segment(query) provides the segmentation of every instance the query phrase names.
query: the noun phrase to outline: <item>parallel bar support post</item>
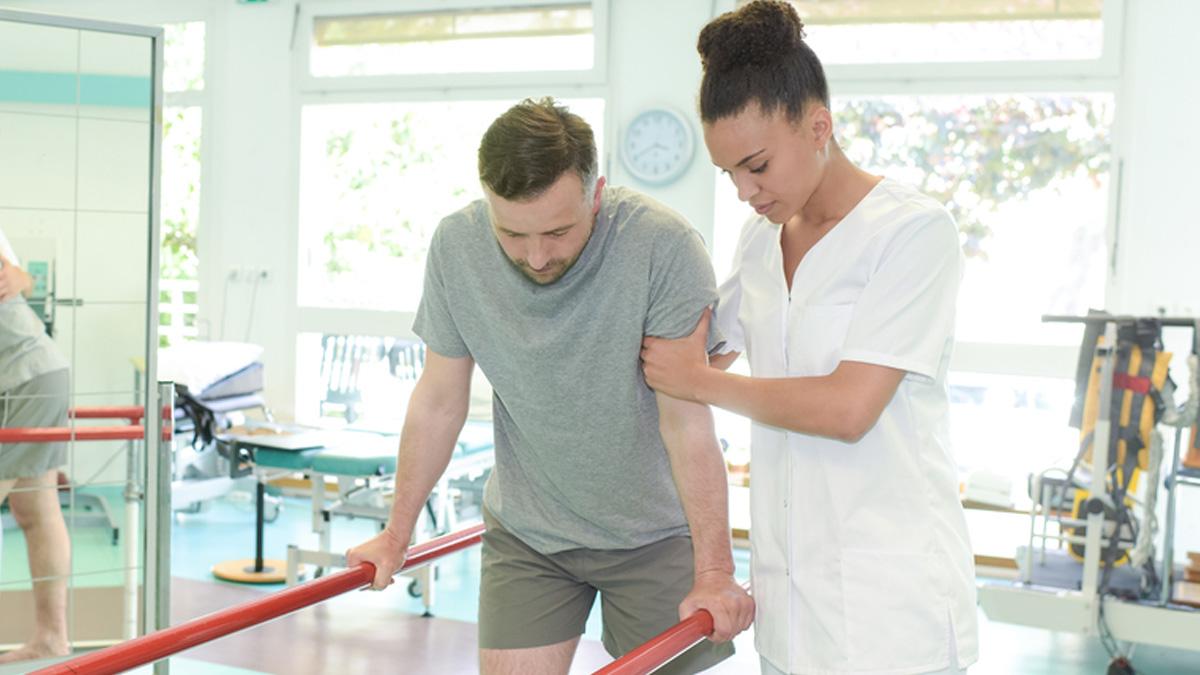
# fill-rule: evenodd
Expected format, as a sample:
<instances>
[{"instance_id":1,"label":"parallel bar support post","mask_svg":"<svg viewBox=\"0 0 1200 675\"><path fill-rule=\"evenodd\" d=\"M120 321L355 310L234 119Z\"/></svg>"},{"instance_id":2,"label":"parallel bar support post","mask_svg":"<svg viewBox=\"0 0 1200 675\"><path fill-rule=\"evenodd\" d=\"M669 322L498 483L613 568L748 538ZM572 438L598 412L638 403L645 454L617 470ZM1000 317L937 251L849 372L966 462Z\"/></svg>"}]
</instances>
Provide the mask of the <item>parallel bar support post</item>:
<instances>
[{"instance_id":1,"label":"parallel bar support post","mask_svg":"<svg viewBox=\"0 0 1200 675\"><path fill-rule=\"evenodd\" d=\"M155 415L147 426L145 462L145 530L146 534L144 550L145 570L143 585L143 614L146 634L161 630L170 625L170 554L171 532L171 470L172 450L170 442L164 442L164 427L169 431L172 421L164 420L162 415ZM155 392L157 400L148 402L148 406L156 410L164 406L174 410L174 388L171 382L159 382ZM169 662L162 660L154 664L154 675L169 675Z\"/></svg>"},{"instance_id":2,"label":"parallel bar support post","mask_svg":"<svg viewBox=\"0 0 1200 675\"><path fill-rule=\"evenodd\" d=\"M1180 465L1181 443L1185 430L1177 426L1174 431L1174 441L1169 473L1166 479L1168 495L1162 555L1162 571L1160 577L1161 588L1159 605L1165 606L1171 601L1173 589L1174 565L1174 545L1178 471ZM1150 488L1157 489L1157 485Z\"/></svg>"}]
</instances>

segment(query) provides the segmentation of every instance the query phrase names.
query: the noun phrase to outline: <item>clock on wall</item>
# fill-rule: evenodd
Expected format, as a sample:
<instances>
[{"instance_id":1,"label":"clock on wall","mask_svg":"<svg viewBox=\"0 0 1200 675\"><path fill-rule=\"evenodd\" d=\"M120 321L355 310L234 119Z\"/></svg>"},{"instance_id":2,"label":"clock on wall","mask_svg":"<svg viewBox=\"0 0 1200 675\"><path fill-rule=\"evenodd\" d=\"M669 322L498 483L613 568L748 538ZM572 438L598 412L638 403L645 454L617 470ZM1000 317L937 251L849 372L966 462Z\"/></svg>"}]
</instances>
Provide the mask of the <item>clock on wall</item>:
<instances>
[{"instance_id":1,"label":"clock on wall","mask_svg":"<svg viewBox=\"0 0 1200 675\"><path fill-rule=\"evenodd\" d=\"M638 180L648 184L659 185L667 184L679 178L689 166L694 153L694 137L688 120L669 108L650 108L638 113L626 127L620 147L623 166Z\"/></svg>"}]
</instances>

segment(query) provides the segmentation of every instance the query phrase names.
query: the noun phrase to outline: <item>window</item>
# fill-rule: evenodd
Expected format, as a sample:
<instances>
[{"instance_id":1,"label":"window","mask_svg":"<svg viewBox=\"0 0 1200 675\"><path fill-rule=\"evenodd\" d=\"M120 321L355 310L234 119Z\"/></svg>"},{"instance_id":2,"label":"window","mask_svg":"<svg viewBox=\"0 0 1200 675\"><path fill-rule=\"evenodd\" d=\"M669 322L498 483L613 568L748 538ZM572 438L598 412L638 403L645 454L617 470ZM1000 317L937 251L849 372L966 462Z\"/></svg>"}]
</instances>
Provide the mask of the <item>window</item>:
<instances>
[{"instance_id":1,"label":"window","mask_svg":"<svg viewBox=\"0 0 1200 675\"><path fill-rule=\"evenodd\" d=\"M868 0L852 3L835 3L819 0L793 0L799 14L811 31L809 43L825 64L916 63L1097 59L1103 46L1102 0L978 0L949 3L936 0Z\"/></svg>"},{"instance_id":2,"label":"window","mask_svg":"<svg viewBox=\"0 0 1200 675\"><path fill-rule=\"evenodd\" d=\"M405 393L377 356L358 365L368 382L360 382L361 399L349 411L330 401L329 374L319 367L332 339L347 338L359 345L414 340L410 326L421 297L426 256L431 237L442 219L482 196L477 169L477 147L487 125L521 98L552 95L591 124L603 163L606 104L606 44L608 3L597 0L464 0L451 9L442 0L413 0L400 11L382 0L356 0L352 14L320 14L331 9L314 2L299 8L295 57L299 159L297 262L297 335L294 347L297 419L319 424L346 424L348 412L356 426L373 425L372 418L393 421ZM474 385L480 416L490 415L490 403L480 398L488 389L481 374Z\"/></svg>"},{"instance_id":3,"label":"window","mask_svg":"<svg viewBox=\"0 0 1200 675\"><path fill-rule=\"evenodd\" d=\"M949 376L949 393L952 422L951 433L952 444L959 466L985 468L1011 479L1016 492L1023 491L1028 474L1051 466L1069 464L1078 450L1079 431L1068 426L1075 386L1073 380L1060 378L1028 377L956 372Z\"/></svg>"},{"instance_id":4,"label":"window","mask_svg":"<svg viewBox=\"0 0 1200 675\"><path fill-rule=\"evenodd\" d=\"M198 91L204 89L205 43L206 26L203 21L164 25L165 38L164 43L164 91L169 92Z\"/></svg>"},{"instance_id":5,"label":"window","mask_svg":"<svg viewBox=\"0 0 1200 675\"><path fill-rule=\"evenodd\" d=\"M402 311L414 311L420 301L425 257L430 239L441 219L483 195L478 182L476 154L480 138L491 121L515 102L511 99L498 100L312 105L302 110L301 155L301 272L299 276L299 299L302 306ZM600 98L562 101L591 124L602 148L604 103Z\"/></svg>"},{"instance_id":6,"label":"window","mask_svg":"<svg viewBox=\"0 0 1200 675\"><path fill-rule=\"evenodd\" d=\"M397 433L414 386L424 364L424 349L420 341L374 336L305 333L300 335L298 345L297 387L305 407L296 411L296 418L310 424L347 425Z\"/></svg>"},{"instance_id":7,"label":"window","mask_svg":"<svg viewBox=\"0 0 1200 675\"><path fill-rule=\"evenodd\" d=\"M833 103L838 139L849 158L863 168L913 185L949 208L960 229L966 265L959 305L958 339L965 342L998 343L1077 344L1079 331L1069 326L1042 324L1042 314L1079 314L1104 304L1108 191L1110 181L1112 94L1064 94L1060 95L1018 95L837 98ZM716 250L718 273L726 275L738 228L750 212L738 202L730 181L718 175Z\"/></svg>"},{"instance_id":8,"label":"window","mask_svg":"<svg viewBox=\"0 0 1200 675\"><path fill-rule=\"evenodd\" d=\"M1079 314L1104 302L1108 189L1111 162L1110 133L1114 98L1109 94L1048 96L1019 95L851 98L836 102L836 123L846 153L858 166L910 183L948 207L959 225L967 267L960 295L958 339L969 342L1077 344L1077 331L1070 327L1044 325L1041 314Z\"/></svg>"},{"instance_id":9,"label":"window","mask_svg":"<svg viewBox=\"0 0 1200 675\"><path fill-rule=\"evenodd\" d=\"M162 166L160 217L161 250L160 255L160 345L164 346L199 335L196 323L199 290L197 245L200 217L201 162L205 45L205 25L202 21L165 25L164 64L163 80L166 105L163 111Z\"/></svg>"},{"instance_id":10,"label":"window","mask_svg":"<svg viewBox=\"0 0 1200 675\"><path fill-rule=\"evenodd\" d=\"M590 70L595 62L592 7L588 4L563 5L451 11L377 14L350 16L318 16L313 19L310 72L318 77L572 70Z\"/></svg>"}]
</instances>

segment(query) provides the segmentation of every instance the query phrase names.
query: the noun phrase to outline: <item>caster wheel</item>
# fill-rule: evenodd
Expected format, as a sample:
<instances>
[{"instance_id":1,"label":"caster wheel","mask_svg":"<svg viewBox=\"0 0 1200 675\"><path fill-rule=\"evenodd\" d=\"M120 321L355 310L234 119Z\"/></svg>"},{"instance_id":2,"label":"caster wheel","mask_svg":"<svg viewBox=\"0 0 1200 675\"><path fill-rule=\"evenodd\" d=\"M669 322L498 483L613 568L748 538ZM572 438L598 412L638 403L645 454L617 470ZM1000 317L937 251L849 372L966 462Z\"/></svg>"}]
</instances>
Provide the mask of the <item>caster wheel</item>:
<instances>
[{"instance_id":1,"label":"caster wheel","mask_svg":"<svg viewBox=\"0 0 1200 675\"><path fill-rule=\"evenodd\" d=\"M1116 657L1110 664L1107 671L1107 675L1134 675L1137 673L1129 660L1124 657Z\"/></svg>"}]
</instances>

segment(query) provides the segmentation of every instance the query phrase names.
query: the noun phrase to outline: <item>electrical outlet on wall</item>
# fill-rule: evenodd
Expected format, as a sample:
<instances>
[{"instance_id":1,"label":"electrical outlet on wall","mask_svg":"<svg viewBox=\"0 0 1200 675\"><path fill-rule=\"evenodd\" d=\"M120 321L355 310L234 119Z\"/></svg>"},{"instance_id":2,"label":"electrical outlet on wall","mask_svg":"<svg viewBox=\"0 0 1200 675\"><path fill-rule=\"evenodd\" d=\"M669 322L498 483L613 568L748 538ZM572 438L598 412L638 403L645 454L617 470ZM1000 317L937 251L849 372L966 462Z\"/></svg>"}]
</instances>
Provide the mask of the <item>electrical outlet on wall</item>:
<instances>
[{"instance_id":1,"label":"electrical outlet on wall","mask_svg":"<svg viewBox=\"0 0 1200 675\"><path fill-rule=\"evenodd\" d=\"M259 267L250 267L237 266L229 268L227 276L228 280L241 283L264 283L270 281L273 275L269 268Z\"/></svg>"},{"instance_id":2,"label":"electrical outlet on wall","mask_svg":"<svg viewBox=\"0 0 1200 675\"><path fill-rule=\"evenodd\" d=\"M1173 301L1158 302L1153 304L1155 313L1161 316L1176 318L1200 318L1200 300L1192 301L1185 301L1171 300Z\"/></svg>"}]
</instances>

